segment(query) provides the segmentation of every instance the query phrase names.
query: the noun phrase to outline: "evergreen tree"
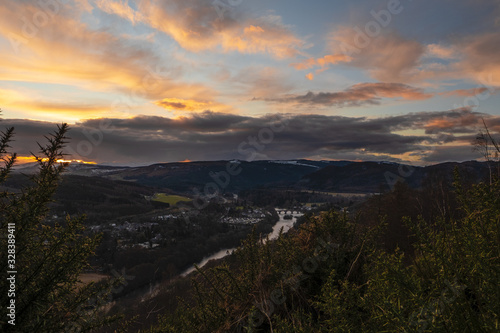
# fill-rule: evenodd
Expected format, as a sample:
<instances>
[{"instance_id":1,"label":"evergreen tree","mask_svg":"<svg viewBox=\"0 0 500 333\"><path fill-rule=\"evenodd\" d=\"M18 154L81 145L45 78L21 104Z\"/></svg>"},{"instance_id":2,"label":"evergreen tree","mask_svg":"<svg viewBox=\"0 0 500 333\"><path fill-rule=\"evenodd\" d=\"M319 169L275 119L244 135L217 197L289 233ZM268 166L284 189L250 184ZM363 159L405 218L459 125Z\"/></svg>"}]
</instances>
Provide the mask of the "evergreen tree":
<instances>
[{"instance_id":1,"label":"evergreen tree","mask_svg":"<svg viewBox=\"0 0 500 333\"><path fill-rule=\"evenodd\" d=\"M38 165L38 172L31 177L32 185L23 189L21 193L11 193L5 190L0 195L0 228L1 232L0 245L0 268L2 276L0 284L0 303L2 307L2 315L0 319L0 332L85 332L102 325L111 318L102 319L98 314L101 304L106 298L110 285L98 287L94 282L86 285L79 282L79 276L84 268L88 267L88 261L99 241L99 236L88 237L83 234L83 217L73 218L68 216L63 224L49 223L46 218L49 211L48 207L66 165L58 162L63 157L62 150L65 143L68 124L62 124L54 133L48 136L46 145L39 145L41 156L33 155ZM0 156L4 162L0 172L0 185L5 181L11 172L16 160L16 154L8 155L9 143L13 139L14 128L8 128L2 135L0 142Z\"/></svg>"}]
</instances>

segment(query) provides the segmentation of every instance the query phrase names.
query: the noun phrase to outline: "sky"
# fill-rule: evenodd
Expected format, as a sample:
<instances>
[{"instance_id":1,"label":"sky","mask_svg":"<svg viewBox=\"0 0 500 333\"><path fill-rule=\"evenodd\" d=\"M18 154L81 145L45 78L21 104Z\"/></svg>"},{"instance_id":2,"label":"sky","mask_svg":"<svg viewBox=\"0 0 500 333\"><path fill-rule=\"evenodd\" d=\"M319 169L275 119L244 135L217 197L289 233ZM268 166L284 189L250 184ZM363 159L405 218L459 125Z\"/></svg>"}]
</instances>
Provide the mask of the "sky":
<instances>
[{"instance_id":1,"label":"sky","mask_svg":"<svg viewBox=\"0 0 500 333\"><path fill-rule=\"evenodd\" d=\"M176 161L284 159L391 161L425 165L449 161L462 161L481 158L471 144L485 122L492 133L500 133L500 0L358 0L352 1L242 0L4 0L0 4L0 88L1 128L14 126L16 135L11 149L19 154L19 162L28 162L40 143L62 123L70 124L67 158L110 165L141 165Z\"/></svg>"}]
</instances>

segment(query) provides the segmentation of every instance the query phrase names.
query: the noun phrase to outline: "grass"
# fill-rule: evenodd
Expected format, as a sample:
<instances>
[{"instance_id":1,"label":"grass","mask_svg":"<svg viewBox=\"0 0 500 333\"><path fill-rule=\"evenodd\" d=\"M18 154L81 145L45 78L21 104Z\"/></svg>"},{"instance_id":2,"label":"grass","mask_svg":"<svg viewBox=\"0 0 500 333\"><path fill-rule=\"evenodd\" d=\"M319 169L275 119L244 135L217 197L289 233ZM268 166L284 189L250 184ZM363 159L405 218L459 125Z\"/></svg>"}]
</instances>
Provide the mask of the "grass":
<instances>
[{"instance_id":1,"label":"grass","mask_svg":"<svg viewBox=\"0 0 500 333\"><path fill-rule=\"evenodd\" d=\"M306 203L305 206L308 207L312 207L314 205L319 206L325 204L325 202L316 202L314 203Z\"/></svg>"},{"instance_id":2,"label":"grass","mask_svg":"<svg viewBox=\"0 0 500 333\"><path fill-rule=\"evenodd\" d=\"M170 204L171 206L175 206L178 202L189 202L193 200L189 198L177 195L168 195L164 193L156 193L152 198L151 200Z\"/></svg>"}]
</instances>

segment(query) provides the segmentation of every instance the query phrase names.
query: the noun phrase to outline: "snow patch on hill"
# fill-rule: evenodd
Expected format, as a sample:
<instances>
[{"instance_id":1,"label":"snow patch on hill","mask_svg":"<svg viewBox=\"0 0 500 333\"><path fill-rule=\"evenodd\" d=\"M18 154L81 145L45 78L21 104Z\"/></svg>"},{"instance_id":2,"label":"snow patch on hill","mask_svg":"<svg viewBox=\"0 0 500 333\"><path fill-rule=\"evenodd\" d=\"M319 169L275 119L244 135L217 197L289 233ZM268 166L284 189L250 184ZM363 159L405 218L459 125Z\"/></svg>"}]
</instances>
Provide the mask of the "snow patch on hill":
<instances>
[{"instance_id":1,"label":"snow patch on hill","mask_svg":"<svg viewBox=\"0 0 500 333\"><path fill-rule=\"evenodd\" d=\"M300 161L292 160L275 160L271 161L267 161L270 163L283 164L295 165L300 166L304 166L311 167L316 169L320 169L320 167L313 165L302 163L298 162Z\"/></svg>"}]
</instances>

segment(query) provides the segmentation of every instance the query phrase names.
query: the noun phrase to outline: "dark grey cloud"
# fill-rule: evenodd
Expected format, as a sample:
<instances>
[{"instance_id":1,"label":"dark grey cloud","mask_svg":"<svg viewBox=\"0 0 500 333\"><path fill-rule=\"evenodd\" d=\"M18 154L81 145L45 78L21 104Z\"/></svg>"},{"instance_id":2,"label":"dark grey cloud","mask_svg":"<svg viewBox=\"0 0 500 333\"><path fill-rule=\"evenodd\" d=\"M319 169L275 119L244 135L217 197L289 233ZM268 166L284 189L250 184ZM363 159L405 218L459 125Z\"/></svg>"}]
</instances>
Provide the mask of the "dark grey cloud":
<instances>
[{"instance_id":1,"label":"dark grey cloud","mask_svg":"<svg viewBox=\"0 0 500 333\"><path fill-rule=\"evenodd\" d=\"M269 99L265 99L265 101L294 104L317 105L343 107L348 107L375 104L380 104L381 98L392 98L410 100L421 100L431 98L432 94L426 94L422 89L399 83L360 83L352 86L343 91L333 92L319 92L315 93L310 91L303 95L286 95L281 97Z\"/></svg>"},{"instance_id":2,"label":"dark grey cloud","mask_svg":"<svg viewBox=\"0 0 500 333\"><path fill-rule=\"evenodd\" d=\"M140 131L138 132L152 131L156 132L187 131L210 132L216 132L223 131L229 128L236 128L249 125L245 124L253 119L252 118L230 114L217 113L210 111L205 111L198 114L192 114L189 116L183 116L173 119L156 116L139 116L129 119L109 119L110 126L119 130ZM98 127L102 120L100 119L87 120L82 123L78 124L79 126L90 127Z\"/></svg>"},{"instance_id":3,"label":"dark grey cloud","mask_svg":"<svg viewBox=\"0 0 500 333\"><path fill-rule=\"evenodd\" d=\"M129 119L95 119L72 125L69 135L71 139L66 150L74 158L107 163L134 165L185 160L256 159L289 159L300 158L331 159L395 160L402 154L421 156L423 161L457 160L473 158L470 142L481 126L483 118L495 128L500 129L500 117L487 115L463 109L438 112L425 112L371 119L363 117L352 117L317 115L273 114L260 117L252 117L218 113L208 111L174 119L149 116L140 116ZM5 119L1 125L15 127L16 135L13 150L23 155L38 151L36 141L44 141L43 136L55 130L57 124L28 120ZM447 143L454 143L453 148L443 145ZM430 146L439 147L430 150Z\"/></svg>"},{"instance_id":4,"label":"dark grey cloud","mask_svg":"<svg viewBox=\"0 0 500 333\"><path fill-rule=\"evenodd\" d=\"M465 146L449 147L438 147L429 154L422 156L422 160L427 163L432 164L449 161L464 161L476 159L480 159L482 157L478 152L474 151L471 145L467 145L467 142L464 142Z\"/></svg>"}]
</instances>

